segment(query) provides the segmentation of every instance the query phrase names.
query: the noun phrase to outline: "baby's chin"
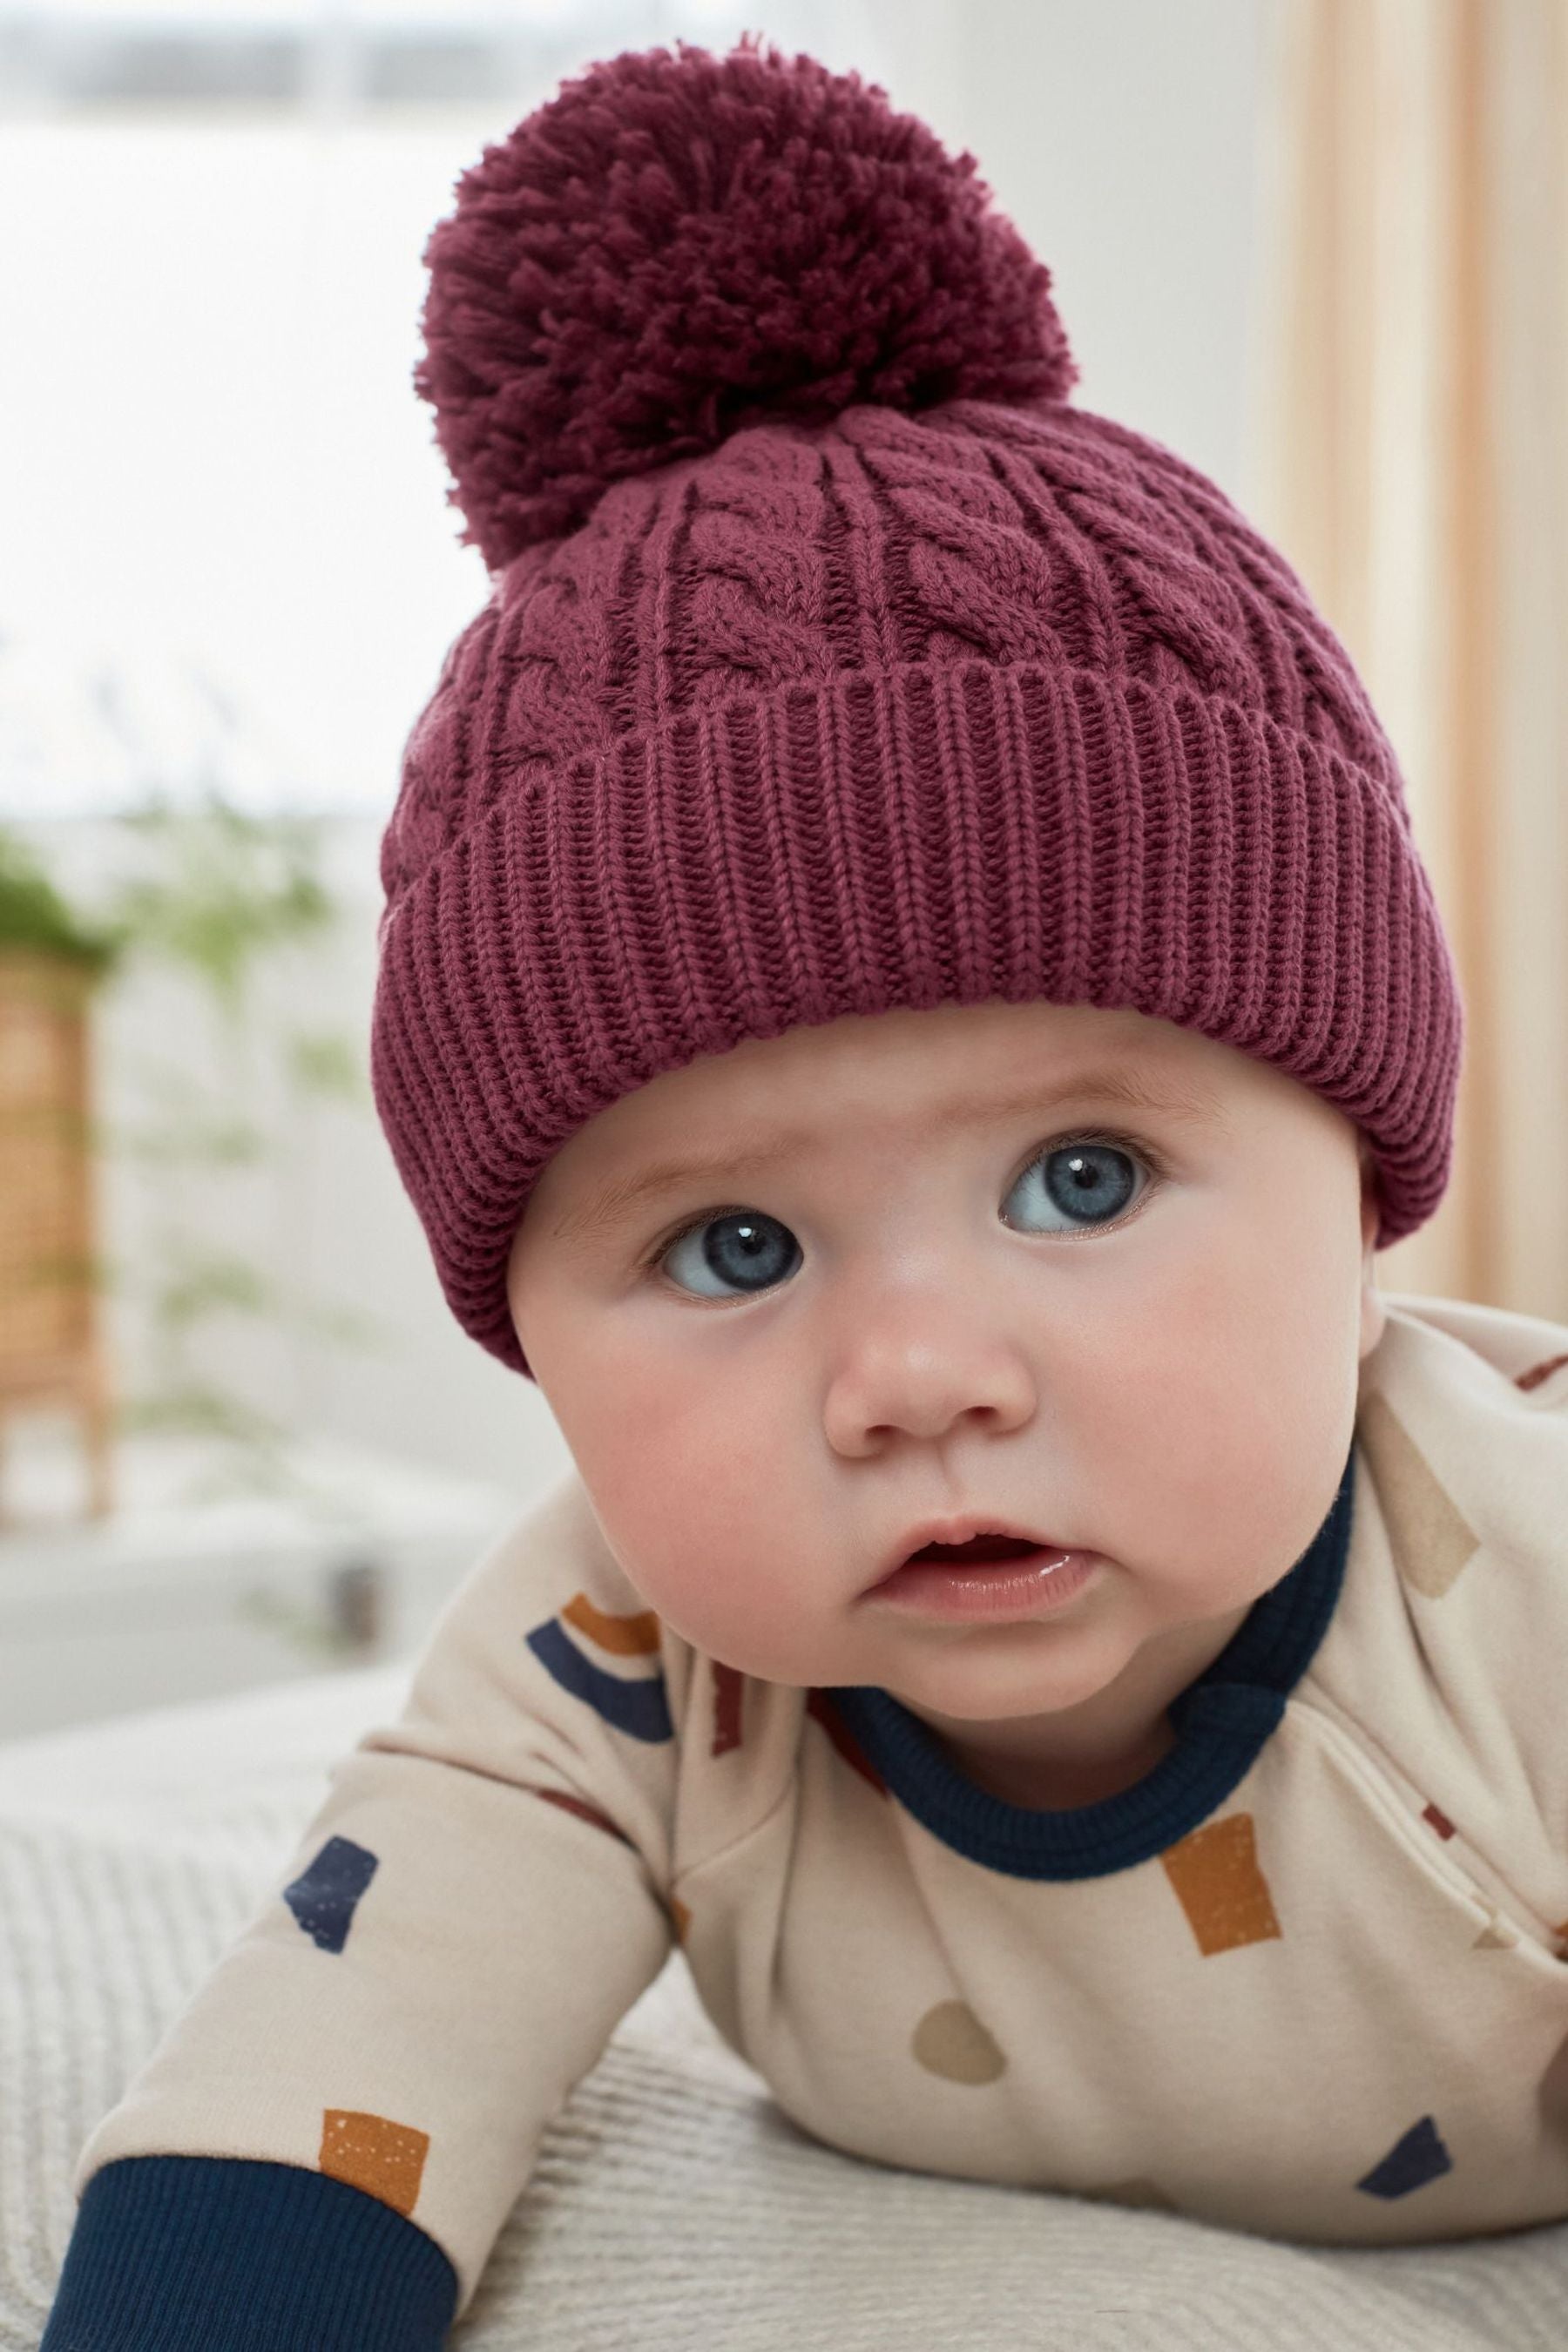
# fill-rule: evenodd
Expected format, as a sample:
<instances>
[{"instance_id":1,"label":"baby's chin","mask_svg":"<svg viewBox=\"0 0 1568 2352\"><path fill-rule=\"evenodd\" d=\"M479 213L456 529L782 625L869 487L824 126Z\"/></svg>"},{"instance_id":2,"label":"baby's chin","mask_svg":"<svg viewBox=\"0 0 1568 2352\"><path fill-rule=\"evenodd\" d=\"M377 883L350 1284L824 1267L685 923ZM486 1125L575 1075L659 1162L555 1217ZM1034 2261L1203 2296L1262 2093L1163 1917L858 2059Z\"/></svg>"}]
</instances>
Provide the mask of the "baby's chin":
<instances>
[{"instance_id":1,"label":"baby's chin","mask_svg":"<svg viewBox=\"0 0 1568 2352\"><path fill-rule=\"evenodd\" d=\"M890 1662L886 1672L864 1676L940 1728L1046 1718L1090 1703L1117 1681L1130 1661L1122 1649L1108 1654L1103 1643L1073 1657L1023 1655L1016 1641L1007 1652L1000 1640L984 1646L965 1640L963 1654Z\"/></svg>"}]
</instances>

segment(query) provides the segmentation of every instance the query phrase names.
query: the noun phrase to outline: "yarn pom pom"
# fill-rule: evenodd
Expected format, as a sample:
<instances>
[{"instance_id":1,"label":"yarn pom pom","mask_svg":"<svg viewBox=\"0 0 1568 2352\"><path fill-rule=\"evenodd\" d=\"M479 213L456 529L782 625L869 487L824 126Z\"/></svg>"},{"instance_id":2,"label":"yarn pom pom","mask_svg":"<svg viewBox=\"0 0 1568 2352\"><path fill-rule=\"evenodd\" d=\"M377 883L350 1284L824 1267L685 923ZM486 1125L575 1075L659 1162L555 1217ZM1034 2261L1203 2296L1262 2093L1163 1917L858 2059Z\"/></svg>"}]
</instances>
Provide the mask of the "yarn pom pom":
<instances>
[{"instance_id":1,"label":"yarn pom pom","mask_svg":"<svg viewBox=\"0 0 1568 2352\"><path fill-rule=\"evenodd\" d=\"M950 399L1062 400L1079 374L1048 292L1051 276L991 203L968 152L953 160L918 118L893 113L881 89L800 56L790 61L748 39L722 59L683 42L595 65L493 146L456 183L457 209L433 230L423 255L430 272L416 390L431 404L470 542L494 572L529 544L577 527L610 482L717 446L733 429L768 415L821 423L858 401L914 410Z\"/></svg>"}]
</instances>

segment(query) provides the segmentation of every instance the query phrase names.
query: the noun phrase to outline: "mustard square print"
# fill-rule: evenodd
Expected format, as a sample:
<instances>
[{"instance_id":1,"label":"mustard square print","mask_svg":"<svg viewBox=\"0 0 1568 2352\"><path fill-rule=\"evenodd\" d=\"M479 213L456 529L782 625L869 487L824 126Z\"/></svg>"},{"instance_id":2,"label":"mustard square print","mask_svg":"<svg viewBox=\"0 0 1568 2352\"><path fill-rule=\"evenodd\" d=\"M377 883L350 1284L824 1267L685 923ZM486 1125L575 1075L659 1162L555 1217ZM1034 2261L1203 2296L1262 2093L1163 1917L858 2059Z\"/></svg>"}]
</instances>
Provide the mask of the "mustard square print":
<instances>
[{"instance_id":1,"label":"mustard square print","mask_svg":"<svg viewBox=\"0 0 1568 2352\"><path fill-rule=\"evenodd\" d=\"M1161 1860L1205 1957L1282 1935L1266 1879L1257 1858L1254 1819L1243 1811L1204 1825L1165 1851Z\"/></svg>"},{"instance_id":2,"label":"mustard square print","mask_svg":"<svg viewBox=\"0 0 1568 2352\"><path fill-rule=\"evenodd\" d=\"M324 2109L319 2168L323 2174L364 2190L407 2218L416 2204L429 2142L429 2135L368 2112Z\"/></svg>"}]
</instances>

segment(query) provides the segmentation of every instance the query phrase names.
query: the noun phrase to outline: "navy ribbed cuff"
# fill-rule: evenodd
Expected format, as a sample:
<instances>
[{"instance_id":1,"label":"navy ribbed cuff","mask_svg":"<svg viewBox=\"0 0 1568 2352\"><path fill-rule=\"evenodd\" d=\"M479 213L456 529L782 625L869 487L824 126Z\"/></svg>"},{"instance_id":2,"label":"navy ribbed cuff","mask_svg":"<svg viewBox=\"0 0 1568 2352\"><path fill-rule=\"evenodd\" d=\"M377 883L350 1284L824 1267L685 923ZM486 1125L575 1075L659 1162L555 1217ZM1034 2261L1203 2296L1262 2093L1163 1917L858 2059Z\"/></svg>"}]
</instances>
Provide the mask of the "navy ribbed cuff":
<instances>
[{"instance_id":1,"label":"navy ribbed cuff","mask_svg":"<svg viewBox=\"0 0 1568 2352\"><path fill-rule=\"evenodd\" d=\"M458 2283L448 2258L425 2231L369 2193L306 2168L254 2159L164 2155L121 2158L104 2166L87 2182L40 2352L438 2352L455 2312Z\"/></svg>"}]
</instances>

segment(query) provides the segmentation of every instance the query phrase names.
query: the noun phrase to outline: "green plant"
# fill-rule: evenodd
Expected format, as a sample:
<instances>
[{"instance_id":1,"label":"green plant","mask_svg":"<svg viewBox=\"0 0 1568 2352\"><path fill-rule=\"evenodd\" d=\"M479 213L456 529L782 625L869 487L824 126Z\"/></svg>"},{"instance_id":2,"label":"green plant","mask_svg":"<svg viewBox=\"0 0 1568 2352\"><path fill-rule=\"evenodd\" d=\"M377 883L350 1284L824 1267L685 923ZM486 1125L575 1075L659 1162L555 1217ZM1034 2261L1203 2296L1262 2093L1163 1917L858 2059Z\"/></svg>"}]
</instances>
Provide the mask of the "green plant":
<instances>
[{"instance_id":1,"label":"green plant","mask_svg":"<svg viewBox=\"0 0 1568 2352\"><path fill-rule=\"evenodd\" d=\"M277 1123L299 1146L310 1106L327 1099L363 1107L369 1093L356 1041L337 1030L265 1013L258 982L286 957L326 942L342 914L321 870L322 820L289 814L253 815L211 790L198 804L178 806L156 796L116 818L112 877L93 917L72 908L33 856L12 838L0 863L0 936L77 942L118 985L156 967L190 989L207 1014L216 1076L204 1076L189 1055L118 1053L114 1075L132 1108L92 1122L97 1149L135 1171L149 1211L150 1241L126 1260L101 1262L95 1279L138 1305L145 1318L152 1378L117 1405L121 1428L210 1436L223 1441L199 1492L300 1490L288 1451L291 1425L237 1395L201 1367L199 1340L218 1318L283 1324L298 1340L365 1349L383 1339L383 1322L353 1304L315 1298L231 1240L245 1222L237 1209L212 1215L214 1189L265 1172L280 1156L254 1105L267 1097L282 1106Z\"/></svg>"},{"instance_id":2,"label":"green plant","mask_svg":"<svg viewBox=\"0 0 1568 2352\"><path fill-rule=\"evenodd\" d=\"M24 948L57 955L106 975L117 960L124 943L113 928L86 923L75 913L50 879L43 864L13 828L0 824L0 947Z\"/></svg>"},{"instance_id":3,"label":"green plant","mask_svg":"<svg viewBox=\"0 0 1568 2352\"><path fill-rule=\"evenodd\" d=\"M231 1019L244 1013L247 986L258 956L276 946L320 935L333 926L337 909L318 869L321 821L294 815L255 816L212 793L195 808L180 808L159 797L124 813L120 820L128 835L153 855L153 869L121 879L110 905L109 928L143 956L158 956L195 974Z\"/></svg>"}]
</instances>

